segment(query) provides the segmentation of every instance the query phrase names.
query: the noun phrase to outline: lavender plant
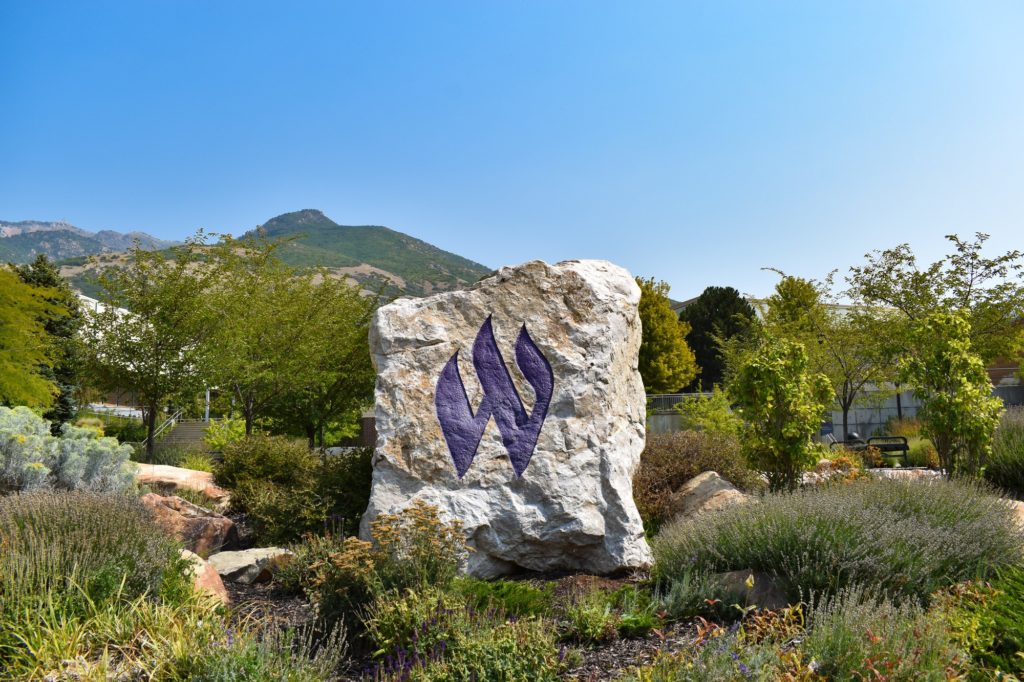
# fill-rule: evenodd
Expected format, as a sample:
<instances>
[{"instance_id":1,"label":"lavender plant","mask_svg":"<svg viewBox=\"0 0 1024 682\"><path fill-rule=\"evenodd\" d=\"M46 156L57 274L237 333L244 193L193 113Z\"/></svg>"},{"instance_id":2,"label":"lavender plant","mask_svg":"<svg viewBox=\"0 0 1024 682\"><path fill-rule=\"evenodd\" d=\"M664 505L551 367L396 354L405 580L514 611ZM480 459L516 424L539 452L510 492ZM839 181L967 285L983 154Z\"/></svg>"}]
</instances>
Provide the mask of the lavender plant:
<instances>
[{"instance_id":1,"label":"lavender plant","mask_svg":"<svg viewBox=\"0 0 1024 682\"><path fill-rule=\"evenodd\" d=\"M929 594L954 582L988 575L998 567L1021 559L1020 537L1009 506L980 485L963 481L911 482L863 481L766 497L759 503L727 509L714 516L681 520L665 528L654 543L657 576L669 584L697 572L708 573L735 570L762 571L779 577L794 601L810 593L833 594L854 584L870 584L889 591L895 596L926 600Z\"/></svg>"}]
</instances>

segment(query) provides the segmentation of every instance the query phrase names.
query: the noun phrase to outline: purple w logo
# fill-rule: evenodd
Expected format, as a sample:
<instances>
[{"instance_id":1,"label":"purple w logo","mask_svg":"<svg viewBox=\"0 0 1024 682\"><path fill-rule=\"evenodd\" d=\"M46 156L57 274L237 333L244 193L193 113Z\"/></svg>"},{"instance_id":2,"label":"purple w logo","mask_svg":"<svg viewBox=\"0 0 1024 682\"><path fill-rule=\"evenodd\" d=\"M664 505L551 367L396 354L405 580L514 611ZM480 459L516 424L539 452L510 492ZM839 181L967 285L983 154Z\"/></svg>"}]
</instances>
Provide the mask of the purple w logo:
<instances>
[{"instance_id":1,"label":"purple w logo","mask_svg":"<svg viewBox=\"0 0 1024 682\"><path fill-rule=\"evenodd\" d=\"M516 363L533 389L536 399L531 414L527 413L497 346L490 315L478 332L473 347L473 365L485 395L474 416L458 367L458 350L445 366L436 385L435 406L439 422L460 480L470 467L489 419L493 416L517 478L521 477L533 454L553 394L553 372L548 361L531 339L524 324L519 333L515 347Z\"/></svg>"}]
</instances>

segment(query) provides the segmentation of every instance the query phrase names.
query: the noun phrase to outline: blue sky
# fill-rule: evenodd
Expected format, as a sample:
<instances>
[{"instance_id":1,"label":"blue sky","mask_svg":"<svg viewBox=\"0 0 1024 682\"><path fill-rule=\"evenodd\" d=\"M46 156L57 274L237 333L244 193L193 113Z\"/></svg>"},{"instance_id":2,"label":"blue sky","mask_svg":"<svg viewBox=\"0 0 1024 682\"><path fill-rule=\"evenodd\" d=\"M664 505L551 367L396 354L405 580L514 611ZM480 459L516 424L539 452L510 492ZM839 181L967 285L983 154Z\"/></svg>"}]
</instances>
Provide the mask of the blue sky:
<instances>
[{"instance_id":1,"label":"blue sky","mask_svg":"<svg viewBox=\"0 0 1024 682\"><path fill-rule=\"evenodd\" d=\"M1024 246L1024 2L971 2L480 2L53 2L3 0L0 11L0 220L65 219L86 229L144 230L165 238L182 238L199 227L237 233L285 211L317 207L341 224L385 224L493 267L530 259L604 258L671 283L673 298L690 298L712 283L763 295L776 281L764 265L815 278L862 261L864 252L907 241L928 261L945 252L944 233L989 232L993 251Z\"/></svg>"}]
</instances>

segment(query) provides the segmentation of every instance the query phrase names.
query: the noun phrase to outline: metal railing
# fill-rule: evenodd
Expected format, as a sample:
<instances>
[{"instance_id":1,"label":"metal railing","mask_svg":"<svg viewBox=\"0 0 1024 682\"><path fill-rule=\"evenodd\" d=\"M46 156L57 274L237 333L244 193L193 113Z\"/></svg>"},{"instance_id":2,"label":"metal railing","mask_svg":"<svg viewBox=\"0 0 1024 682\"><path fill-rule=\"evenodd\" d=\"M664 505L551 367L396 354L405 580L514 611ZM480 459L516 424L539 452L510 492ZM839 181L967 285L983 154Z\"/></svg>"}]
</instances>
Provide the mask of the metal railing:
<instances>
[{"instance_id":1,"label":"metal railing","mask_svg":"<svg viewBox=\"0 0 1024 682\"><path fill-rule=\"evenodd\" d=\"M152 437L154 441L169 428L171 428L175 425L183 413L183 409L179 409L155 429ZM145 438L140 445L144 448L149 444L149 437Z\"/></svg>"}]
</instances>

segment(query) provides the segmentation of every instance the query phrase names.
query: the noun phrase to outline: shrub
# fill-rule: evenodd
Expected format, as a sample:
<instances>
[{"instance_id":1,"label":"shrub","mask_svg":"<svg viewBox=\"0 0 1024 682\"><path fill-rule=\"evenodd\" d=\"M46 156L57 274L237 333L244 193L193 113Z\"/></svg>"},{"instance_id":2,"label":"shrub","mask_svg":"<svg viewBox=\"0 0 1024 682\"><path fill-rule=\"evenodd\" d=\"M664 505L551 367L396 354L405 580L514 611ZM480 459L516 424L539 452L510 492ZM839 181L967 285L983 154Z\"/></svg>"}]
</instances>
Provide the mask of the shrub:
<instances>
[{"instance_id":1,"label":"shrub","mask_svg":"<svg viewBox=\"0 0 1024 682\"><path fill-rule=\"evenodd\" d=\"M134 497L86 492L37 492L18 494L0 498L0 545L5 549L0 555L0 592L4 608L15 608L19 600L33 600L48 594L66 595L73 600L80 596L99 601L118 590L123 597L132 598L147 593L156 594L179 573L178 551L174 542L153 523L151 513Z\"/></svg>"},{"instance_id":2,"label":"shrub","mask_svg":"<svg viewBox=\"0 0 1024 682\"><path fill-rule=\"evenodd\" d=\"M994 485L1018 497L1024 497L1024 407L1013 407L1006 410L994 435L993 448L985 473L985 478Z\"/></svg>"},{"instance_id":3,"label":"shrub","mask_svg":"<svg viewBox=\"0 0 1024 682\"><path fill-rule=\"evenodd\" d=\"M732 409L727 395L720 387L715 385L710 396L700 395L689 396L674 407L682 415L684 424L687 429L739 437L744 422Z\"/></svg>"},{"instance_id":4,"label":"shrub","mask_svg":"<svg viewBox=\"0 0 1024 682\"><path fill-rule=\"evenodd\" d=\"M99 437L94 429L64 425L62 437L52 437L49 424L25 407L8 408L0 406L0 492L27 491L48 488L120 492L133 488L135 469L130 462L131 448L118 444L115 439Z\"/></svg>"},{"instance_id":5,"label":"shrub","mask_svg":"<svg viewBox=\"0 0 1024 682\"><path fill-rule=\"evenodd\" d=\"M355 532L368 502L372 472L372 450L356 449L337 455L319 455L301 442L278 437L255 436L228 446L224 452L224 460L216 469L217 481L232 491L232 505L238 510L247 512L259 542L280 543L291 542L308 533L325 532Z\"/></svg>"},{"instance_id":6,"label":"shrub","mask_svg":"<svg viewBox=\"0 0 1024 682\"><path fill-rule=\"evenodd\" d=\"M254 435L228 445L223 449L223 459L216 469L216 479L219 484L229 489L235 489L244 481L260 481L290 488L302 488L311 486L320 458L301 441L279 436Z\"/></svg>"},{"instance_id":7,"label":"shrub","mask_svg":"<svg viewBox=\"0 0 1024 682\"><path fill-rule=\"evenodd\" d=\"M747 357L729 384L729 394L735 400L738 412L745 422L743 433L743 449L752 467L766 473L771 490L793 490L800 484L802 472L815 464L817 453L812 446L811 436L819 430L826 408L833 400L833 388L825 375L811 372L807 353L801 344L783 339L768 338L754 353Z\"/></svg>"},{"instance_id":8,"label":"shrub","mask_svg":"<svg viewBox=\"0 0 1024 682\"><path fill-rule=\"evenodd\" d=\"M95 432L99 438L104 436L104 425L101 419L94 417L83 417L76 420L74 426L77 428L89 429Z\"/></svg>"},{"instance_id":9,"label":"shrub","mask_svg":"<svg viewBox=\"0 0 1024 682\"><path fill-rule=\"evenodd\" d=\"M1019 675L1024 674L1024 621L1020 618L1024 610L1024 566L1005 566L992 584L970 583L954 586L942 596L943 616L958 641L970 654L980 671L993 674L997 671Z\"/></svg>"},{"instance_id":10,"label":"shrub","mask_svg":"<svg viewBox=\"0 0 1024 682\"><path fill-rule=\"evenodd\" d=\"M892 681L961 679L967 662L943 626L941 612L927 611L912 603L898 605L886 599L873 597L856 588L843 592L811 609L805 625L802 605L775 611L761 611L727 628L699 619L695 642L680 652L661 656L654 664L635 669L627 679L632 682L657 682L759 680L843 680L864 679Z\"/></svg>"},{"instance_id":11,"label":"shrub","mask_svg":"<svg viewBox=\"0 0 1024 682\"><path fill-rule=\"evenodd\" d=\"M937 452L931 441L924 438L908 439L909 450L907 454L907 458L909 466L916 466L927 467L933 469L939 469L941 466Z\"/></svg>"},{"instance_id":12,"label":"shrub","mask_svg":"<svg viewBox=\"0 0 1024 682\"><path fill-rule=\"evenodd\" d=\"M321 618L330 622L340 619L351 621L372 598L391 591L420 590L430 587L445 588L452 583L467 552L461 521L443 522L437 508L420 500L416 500L399 514L379 514L370 525L373 543L347 537L341 544L341 550L314 564L311 596Z\"/></svg>"},{"instance_id":13,"label":"shrub","mask_svg":"<svg viewBox=\"0 0 1024 682\"><path fill-rule=\"evenodd\" d=\"M1009 507L981 486L965 482L862 481L846 485L808 488L795 493L768 496L759 503L729 508L711 517L680 520L665 528L654 543L656 576L669 581L681 579L693 571L709 573L733 570L761 571L780 577L794 601L809 593L831 594L857 583L875 585L896 595L926 599L928 594L954 582L989 575L998 565L1012 563L1022 555L1019 536Z\"/></svg>"},{"instance_id":14,"label":"shrub","mask_svg":"<svg viewBox=\"0 0 1024 682\"><path fill-rule=\"evenodd\" d=\"M884 429L880 435L902 436L909 439L919 437L922 429L922 424L917 418L911 417L897 418L899 417L890 417L886 422Z\"/></svg>"},{"instance_id":15,"label":"shrub","mask_svg":"<svg viewBox=\"0 0 1024 682\"><path fill-rule=\"evenodd\" d=\"M819 603L809 614L809 630L801 645L802 659L817 662L815 673L825 678L839 680L855 679L865 671L876 671L873 678L886 680L953 679L967 664L966 657L955 645L945 627L940 613L926 611L916 603L895 604L887 599L869 595L860 588L851 588Z\"/></svg>"},{"instance_id":16,"label":"shrub","mask_svg":"<svg viewBox=\"0 0 1024 682\"><path fill-rule=\"evenodd\" d=\"M446 682L481 680L501 680L511 682L553 681L559 679L563 655L559 652L555 631L550 622L534 618L517 619L496 608L481 610L446 592L429 587L418 591L409 591L400 596L390 594L377 600L368 611L366 619L367 633L378 648L378 655L382 660L371 673L374 680L410 680Z\"/></svg>"},{"instance_id":17,"label":"shrub","mask_svg":"<svg viewBox=\"0 0 1024 682\"><path fill-rule=\"evenodd\" d=\"M206 445L216 452L223 452L228 446L246 439L244 418L227 417L219 420L211 420L205 431L203 439Z\"/></svg>"},{"instance_id":18,"label":"shrub","mask_svg":"<svg viewBox=\"0 0 1024 682\"><path fill-rule=\"evenodd\" d=\"M913 352L900 362L900 379L915 388L915 394L922 404L919 414L923 424L922 433L934 443L941 463L948 476L955 475L980 476L991 452L992 438L1003 409L1002 402L992 395L992 386L983 361L971 348L971 325L963 312L937 312L915 322L911 329L910 342Z\"/></svg>"},{"instance_id":19,"label":"shrub","mask_svg":"<svg viewBox=\"0 0 1024 682\"><path fill-rule=\"evenodd\" d=\"M671 434L649 434L633 484L633 494L639 511L649 532L670 519L674 511L670 503L673 494L687 481L704 471L715 471L741 489L752 491L762 489L763 483L757 473L749 469L742 454L739 441L736 437L725 434L710 432L685 431Z\"/></svg>"},{"instance_id":20,"label":"shrub","mask_svg":"<svg viewBox=\"0 0 1024 682\"><path fill-rule=\"evenodd\" d=\"M193 451L186 454L181 463L182 467L192 470L212 473L214 469L214 462L211 456L206 453Z\"/></svg>"}]
</instances>

